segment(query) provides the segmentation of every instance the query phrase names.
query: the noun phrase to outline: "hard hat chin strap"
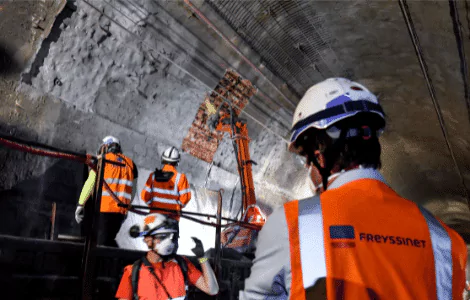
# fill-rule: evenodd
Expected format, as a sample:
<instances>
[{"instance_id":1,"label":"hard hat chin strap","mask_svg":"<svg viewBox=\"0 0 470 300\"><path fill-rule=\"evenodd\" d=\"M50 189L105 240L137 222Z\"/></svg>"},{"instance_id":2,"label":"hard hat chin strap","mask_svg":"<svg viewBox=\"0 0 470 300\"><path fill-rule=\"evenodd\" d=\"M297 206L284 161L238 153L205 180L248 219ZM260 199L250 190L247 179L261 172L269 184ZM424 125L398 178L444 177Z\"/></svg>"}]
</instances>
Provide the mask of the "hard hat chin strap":
<instances>
[{"instance_id":1,"label":"hard hat chin strap","mask_svg":"<svg viewBox=\"0 0 470 300\"><path fill-rule=\"evenodd\" d=\"M340 149L347 137L349 130L342 129L338 138L334 139L332 144L322 151L320 151L324 157L324 163L325 167L322 167L318 161L315 157L311 160L316 168L317 168L322 178L323 191L326 191L328 187L328 182L331 175L331 172L337 159L340 154Z\"/></svg>"},{"instance_id":2,"label":"hard hat chin strap","mask_svg":"<svg viewBox=\"0 0 470 300\"><path fill-rule=\"evenodd\" d=\"M314 165L318 170L322 178L322 182L323 190L325 191L327 188L329 173L332 171L330 170L329 170L325 167L321 167L317 159L315 158L311 160Z\"/></svg>"}]
</instances>

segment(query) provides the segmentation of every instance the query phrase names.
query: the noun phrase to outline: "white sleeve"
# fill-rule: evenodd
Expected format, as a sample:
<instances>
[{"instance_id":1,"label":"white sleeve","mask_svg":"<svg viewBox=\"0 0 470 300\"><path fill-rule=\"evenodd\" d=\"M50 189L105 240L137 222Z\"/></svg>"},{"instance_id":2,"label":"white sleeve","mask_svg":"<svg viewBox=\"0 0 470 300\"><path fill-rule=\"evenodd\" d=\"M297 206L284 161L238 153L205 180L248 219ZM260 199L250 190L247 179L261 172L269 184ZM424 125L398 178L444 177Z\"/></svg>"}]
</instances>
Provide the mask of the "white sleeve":
<instances>
[{"instance_id":1,"label":"white sleeve","mask_svg":"<svg viewBox=\"0 0 470 300\"><path fill-rule=\"evenodd\" d=\"M239 300L257 300L266 299L275 300L288 299L291 282L290 250L287 223L283 206L273 212L268 218L265 224L259 234L256 248L255 257L251 271L250 277L245 280L245 286L243 291L240 291Z\"/></svg>"}]
</instances>

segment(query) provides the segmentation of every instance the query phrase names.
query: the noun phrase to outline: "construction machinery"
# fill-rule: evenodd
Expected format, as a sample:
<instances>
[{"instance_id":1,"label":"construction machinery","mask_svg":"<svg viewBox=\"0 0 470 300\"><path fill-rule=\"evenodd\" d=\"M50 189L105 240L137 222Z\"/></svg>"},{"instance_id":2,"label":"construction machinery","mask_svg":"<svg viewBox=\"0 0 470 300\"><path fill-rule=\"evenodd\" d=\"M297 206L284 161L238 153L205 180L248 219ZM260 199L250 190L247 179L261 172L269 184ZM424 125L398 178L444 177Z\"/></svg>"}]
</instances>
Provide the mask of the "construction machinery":
<instances>
[{"instance_id":1,"label":"construction machinery","mask_svg":"<svg viewBox=\"0 0 470 300\"><path fill-rule=\"evenodd\" d=\"M267 219L257 204L252 173L252 165L257 163L250 159L249 146L250 139L248 134L247 121L236 115L232 106L225 102L217 110L208 120L209 129L227 133L230 135L236 156L237 162L237 167L240 178L242 199L242 216L240 220L243 223L247 223L252 226L247 227L239 224L233 224L229 226L222 232L221 239L222 248L230 248L245 254L249 254L253 252L255 248L255 243L258 232L264 224Z\"/></svg>"}]
</instances>

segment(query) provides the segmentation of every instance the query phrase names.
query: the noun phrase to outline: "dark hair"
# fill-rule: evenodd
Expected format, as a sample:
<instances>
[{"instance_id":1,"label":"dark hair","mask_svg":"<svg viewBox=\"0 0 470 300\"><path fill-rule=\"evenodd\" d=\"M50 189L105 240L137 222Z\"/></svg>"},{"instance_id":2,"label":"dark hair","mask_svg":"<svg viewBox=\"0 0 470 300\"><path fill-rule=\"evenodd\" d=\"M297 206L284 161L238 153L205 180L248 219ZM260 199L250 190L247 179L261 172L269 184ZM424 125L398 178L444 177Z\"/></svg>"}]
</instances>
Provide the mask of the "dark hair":
<instances>
[{"instance_id":1,"label":"dark hair","mask_svg":"<svg viewBox=\"0 0 470 300\"><path fill-rule=\"evenodd\" d=\"M117 154L118 153L122 153L122 150L120 145L116 143L112 143L112 144L107 145L107 151L106 153L113 153ZM103 143L98 150L97 154L100 154L103 148L106 147L105 143L104 145Z\"/></svg>"},{"instance_id":2,"label":"dark hair","mask_svg":"<svg viewBox=\"0 0 470 300\"><path fill-rule=\"evenodd\" d=\"M108 151L116 154L118 153L122 153L122 152L120 144L114 143L113 143L108 146Z\"/></svg>"},{"instance_id":3,"label":"dark hair","mask_svg":"<svg viewBox=\"0 0 470 300\"><path fill-rule=\"evenodd\" d=\"M309 129L299 137L304 149L303 154L308 156L309 161L315 159L314 151L318 150L324 154L327 164L331 168L345 169L355 165L363 165L364 167L380 169L381 165L381 146L378 138L376 134L376 129L384 126L383 125L363 116L360 118L351 118L337 123L334 125L342 130L352 128L360 128L363 126L369 126L372 130L372 136L365 140L363 136L359 136L348 138L333 139L327 134L326 130L320 130L313 128Z\"/></svg>"}]
</instances>

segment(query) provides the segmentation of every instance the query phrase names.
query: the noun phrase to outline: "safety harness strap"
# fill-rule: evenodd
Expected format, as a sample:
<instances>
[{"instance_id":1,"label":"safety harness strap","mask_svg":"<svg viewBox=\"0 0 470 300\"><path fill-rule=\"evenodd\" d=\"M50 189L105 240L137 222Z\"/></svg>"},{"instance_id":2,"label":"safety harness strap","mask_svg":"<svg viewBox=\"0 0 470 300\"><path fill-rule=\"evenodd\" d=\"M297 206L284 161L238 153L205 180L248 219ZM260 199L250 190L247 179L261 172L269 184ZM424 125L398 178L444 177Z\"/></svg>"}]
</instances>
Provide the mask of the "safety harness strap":
<instances>
[{"instance_id":1,"label":"safety harness strap","mask_svg":"<svg viewBox=\"0 0 470 300\"><path fill-rule=\"evenodd\" d=\"M139 300L138 293L139 274L142 262L140 259L136 261L135 261L132 267L131 279L133 296L133 300Z\"/></svg>"}]
</instances>

